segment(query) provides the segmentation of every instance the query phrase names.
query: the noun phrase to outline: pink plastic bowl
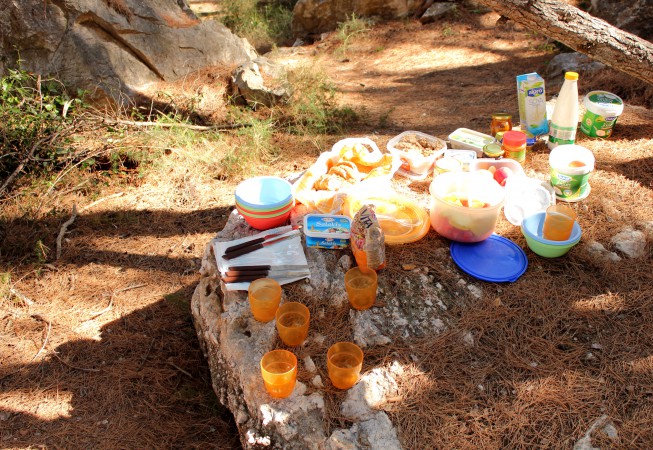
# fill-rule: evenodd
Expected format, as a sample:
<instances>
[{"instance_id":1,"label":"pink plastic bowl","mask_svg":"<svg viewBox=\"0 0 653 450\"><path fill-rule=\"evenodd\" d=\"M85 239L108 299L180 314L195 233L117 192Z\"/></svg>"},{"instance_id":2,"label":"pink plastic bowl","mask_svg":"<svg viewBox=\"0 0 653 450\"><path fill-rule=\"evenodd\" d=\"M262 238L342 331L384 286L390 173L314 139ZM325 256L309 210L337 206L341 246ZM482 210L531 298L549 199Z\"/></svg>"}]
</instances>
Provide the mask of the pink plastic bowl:
<instances>
[{"instance_id":1,"label":"pink plastic bowl","mask_svg":"<svg viewBox=\"0 0 653 450\"><path fill-rule=\"evenodd\" d=\"M285 212L290 208L294 207L294 200L291 199L291 201L281 207L275 209L269 210L263 210L259 209L249 208L243 205L237 201L235 203L237 209L243 214L243 213L255 216L268 216L277 215Z\"/></svg>"},{"instance_id":2,"label":"pink plastic bowl","mask_svg":"<svg viewBox=\"0 0 653 450\"><path fill-rule=\"evenodd\" d=\"M261 231L277 227L286 224L288 221L292 207L288 211L280 215L275 216L266 218L261 218L248 215L241 214L247 223L252 227Z\"/></svg>"},{"instance_id":3,"label":"pink plastic bowl","mask_svg":"<svg viewBox=\"0 0 653 450\"><path fill-rule=\"evenodd\" d=\"M277 212L271 213L254 213L244 209L237 205L236 208L241 215L245 217L246 216L253 218L262 219L273 218L288 213L292 209L294 205L290 204Z\"/></svg>"}]
</instances>

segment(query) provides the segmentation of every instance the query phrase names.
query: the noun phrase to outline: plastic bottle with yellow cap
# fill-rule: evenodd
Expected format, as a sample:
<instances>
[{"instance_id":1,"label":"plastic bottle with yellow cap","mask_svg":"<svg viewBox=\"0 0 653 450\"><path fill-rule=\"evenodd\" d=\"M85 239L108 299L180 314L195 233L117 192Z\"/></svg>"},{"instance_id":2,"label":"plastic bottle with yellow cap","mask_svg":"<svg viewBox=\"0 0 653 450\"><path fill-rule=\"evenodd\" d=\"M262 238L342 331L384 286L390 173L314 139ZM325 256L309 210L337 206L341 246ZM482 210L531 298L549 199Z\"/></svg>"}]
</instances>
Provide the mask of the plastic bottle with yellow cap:
<instances>
[{"instance_id":1,"label":"plastic bottle with yellow cap","mask_svg":"<svg viewBox=\"0 0 653 450\"><path fill-rule=\"evenodd\" d=\"M548 146L551 149L563 144L574 144L578 125L579 106L578 103L578 88L577 83L578 77L578 73L574 72L566 72L564 82L557 99L550 122Z\"/></svg>"}]
</instances>

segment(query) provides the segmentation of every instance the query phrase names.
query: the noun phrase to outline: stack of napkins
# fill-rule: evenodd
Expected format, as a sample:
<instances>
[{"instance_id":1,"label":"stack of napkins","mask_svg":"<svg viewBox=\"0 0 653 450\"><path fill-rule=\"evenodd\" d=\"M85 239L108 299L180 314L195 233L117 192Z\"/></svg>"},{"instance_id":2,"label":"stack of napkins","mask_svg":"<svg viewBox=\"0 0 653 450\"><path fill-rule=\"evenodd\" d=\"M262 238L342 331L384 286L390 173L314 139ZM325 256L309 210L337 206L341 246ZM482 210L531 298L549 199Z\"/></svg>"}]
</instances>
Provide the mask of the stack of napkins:
<instances>
[{"instance_id":1,"label":"stack of napkins","mask_svg":"<svg viewBox=\"0 0 653 450\"><path fill-rule=\"evenodd\" d=\"M214 241L213 248L220 275L225 284L227 290L247 290L251 281L258 278L272 278L276 280L282 285L310 277L310 272L302 244L300 231L289 225L264 231L255 235L229 241ZM234 257L227 253L228 259L224 258L226 251L234 246L257 240L264 238L262 246L258 245L254 250Z\"/></svg>"}]
</instances>

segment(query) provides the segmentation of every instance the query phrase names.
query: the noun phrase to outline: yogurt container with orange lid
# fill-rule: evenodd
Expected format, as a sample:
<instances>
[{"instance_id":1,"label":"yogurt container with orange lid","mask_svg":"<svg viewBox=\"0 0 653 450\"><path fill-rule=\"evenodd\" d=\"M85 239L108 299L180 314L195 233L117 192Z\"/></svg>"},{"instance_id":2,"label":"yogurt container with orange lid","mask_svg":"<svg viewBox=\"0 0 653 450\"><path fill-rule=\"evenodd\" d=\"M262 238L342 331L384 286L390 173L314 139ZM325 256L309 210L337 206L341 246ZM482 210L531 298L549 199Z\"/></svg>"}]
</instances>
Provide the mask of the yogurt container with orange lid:
<instances>
[{"instance_id":1,"label":"yogurt container with orange lid","mask_svg":"<svg viewBox=\"0 0 653 450\"><path fill-rule=\"evenodd\" d=\"M571 144L560 145L552 150L549 156L550 174L550 182L555 192L557 199L568 202L574 202L579 201L587 197L590 192L589 178L591 173L594 169L595 159L593 153L588 149L579 145Z\"/></svg>"}]
</instances>

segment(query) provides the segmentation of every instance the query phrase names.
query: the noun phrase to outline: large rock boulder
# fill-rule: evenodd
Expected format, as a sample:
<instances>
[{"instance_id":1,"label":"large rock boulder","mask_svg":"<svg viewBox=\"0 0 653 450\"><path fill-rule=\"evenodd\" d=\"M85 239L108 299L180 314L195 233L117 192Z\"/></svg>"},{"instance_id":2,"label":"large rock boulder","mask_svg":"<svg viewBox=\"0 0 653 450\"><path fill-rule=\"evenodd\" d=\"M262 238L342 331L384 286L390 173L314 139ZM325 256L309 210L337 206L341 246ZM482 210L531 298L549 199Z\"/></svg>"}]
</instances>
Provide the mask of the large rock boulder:
<instances>
[{"instance_id":1,"label":"large rock boulder","mask_svg":"<svg viewBox=\"0 0 653 450\"><path fill-rule=\"evenodd\" d=\"M367 448L400 449L401 445L395 428L383 408L389 400L401 395L397 382L404 373L403 368L397 361L387 364L365 365L360 381L352 388L344 392L336 390L331 384L326 369L325 355L329 346L338 340L354 340L366 353L391 347L398 341L437 335L447 329L443 317L449 305L479 288L459 280L460 292L449 292L428 274L417 268L403 276L380 271L377 304L364 312L350 309L344 286L344 273L354 264L349 250L304 249L311 272L311 278L283 286L282 301L300 301L308 306L312 314L308 340L302 345L291 349L299 358L298 382L292 394L286 399L274 400L265 392L258 363L264 354L280 345L274 322L259 323L252 317L245 291L227 291L219 279L212 241L207 245L202 264L201 279L192 296L191 309L198 337L210 367L213 386L218 398L233 412L244 448L321 449L358 449ZM235 239L255 233L234 210L225 227L214 240L222 241ZM293 215L291 221L298 224L300 217ZM448 251L445 246L442 257L446 258Z\"/></svg>"},{"instance_id":2,"label":"large rock boulder","mask_svg":"<svg viewBox=\"0 0 653 450\"><path fill-rule=\"evenodd\" d=\"M0 71L15 65L19 58L24 69L45 75L52 75L69 86L84 89L92 93L117 99L126 94L130 96L148 83L180 79L200 68L211 66L236 66L256 56L256 52L247 41L234 35L221 23L214 21L200 21L182 0L70 0L65 2L36 0L6 0L0 12Z\"/></svg>"},{"instance_id":3,"label":"large rock boulder","mask_svg":"<svg viewBox=\"0 0 653 450\"><path fill-rule=\"evenodd\" d=\"M344 22L354 14L359 17L378 17L384 19L391 19L404 18L414 14L425 2L417 0L391 0L387 1L377 0L356 0L345 2L338 0L299 0L294 6L291 28L295 36L313 35L334 30L340 22Z\"/></svg>"}]
</instances>

